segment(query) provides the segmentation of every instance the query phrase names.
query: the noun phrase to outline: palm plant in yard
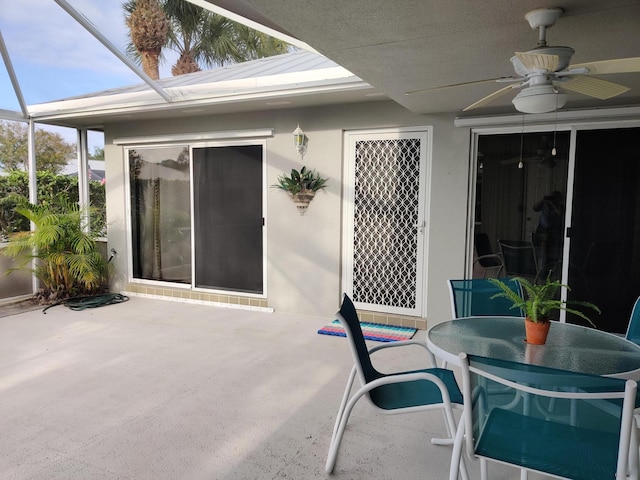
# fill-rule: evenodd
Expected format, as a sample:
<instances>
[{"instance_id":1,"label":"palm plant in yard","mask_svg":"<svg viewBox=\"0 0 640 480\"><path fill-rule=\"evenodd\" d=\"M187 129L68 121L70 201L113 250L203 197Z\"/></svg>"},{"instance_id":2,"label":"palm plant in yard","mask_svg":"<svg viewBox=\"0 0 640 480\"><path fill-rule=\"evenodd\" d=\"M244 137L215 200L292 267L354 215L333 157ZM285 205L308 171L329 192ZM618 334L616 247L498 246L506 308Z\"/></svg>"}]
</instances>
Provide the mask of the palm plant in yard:
<instances>
[{"instance_id":1,"label":"palm plant in yard","mask_svg":"<svg viewBox=\"0 0 640 480\"><path fill-rule=\"evenodd\" d=\"M179 56L171 71L174 76L200 71L202 66L209 68L285 53L289 47L286 43L183 0L128 0L122 5L126 14L132 42L127 49L128 53L135 58L144 60L144 53L137 45L149 43L140 41L148 34L154 45L160 40L161 23L160 16L147 14L137 16L142 20L146 19L150 24L146 27L142 21L134 23L130 20L140 8L138 4L154 3L154 8L162 10L167 23L166 37L160 48L168 48L177 52Z\"/></svg>"},{"instance_id":2,"label":"palm plant in yard","mask_svg":"<svg viewBox=\"0 0 640 480\"><path fill-rule=\"evenodd\" d=\"M34 230L12 234L8 245L3 253L8 256L19 259L18 269L31 271L41 283L41 290L38 295L40 301L44 303L52 303L72 296L98 293L107 279L107 262L98 250L95 240L98 234L84 231L85 214L78 206L67 203L57 213L45 205L35 205L24 202L14 210L25 217L35 225Z\"/></svg>"},{"instance_id":3,"label":"palm plant in yard","mask_svg":"<svg viewBox=\"0 0 640 480\"><path fill-rule=\"evenodd\" d=\"M145 73L154 80L159 80L159 63L162 49L166 42L169 24L162 6L158 0L132 0L123 6L128 14L126 18L126 23L129 29L131 44L128 48L129 54L137 54L137 58L141 63Z\"/></svg>"}]
</instances>

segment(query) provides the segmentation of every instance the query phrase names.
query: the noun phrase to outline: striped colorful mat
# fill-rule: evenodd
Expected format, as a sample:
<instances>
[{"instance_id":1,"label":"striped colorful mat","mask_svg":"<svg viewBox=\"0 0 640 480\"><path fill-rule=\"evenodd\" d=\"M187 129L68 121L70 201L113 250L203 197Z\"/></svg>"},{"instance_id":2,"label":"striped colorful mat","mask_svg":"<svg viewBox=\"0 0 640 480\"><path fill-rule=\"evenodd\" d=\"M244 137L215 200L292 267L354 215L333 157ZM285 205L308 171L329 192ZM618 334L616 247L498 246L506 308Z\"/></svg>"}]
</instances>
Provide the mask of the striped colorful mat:
<instances>
[{"instance_id":1,"label":"striped colorful mat","mask_svg":"<svg viewBox=\"0 0 640 480\"><path fill-rule=\"evenodd\" d=\"M371 323L360 323L365 339L383 342L389 342L407 340L411 339L416 334L416 329L409 327L401 327L390 325ZM317 333L321 334L346 337L346 333L340 323L337 319L320 329Z\"/></svg>"}]
</instances>

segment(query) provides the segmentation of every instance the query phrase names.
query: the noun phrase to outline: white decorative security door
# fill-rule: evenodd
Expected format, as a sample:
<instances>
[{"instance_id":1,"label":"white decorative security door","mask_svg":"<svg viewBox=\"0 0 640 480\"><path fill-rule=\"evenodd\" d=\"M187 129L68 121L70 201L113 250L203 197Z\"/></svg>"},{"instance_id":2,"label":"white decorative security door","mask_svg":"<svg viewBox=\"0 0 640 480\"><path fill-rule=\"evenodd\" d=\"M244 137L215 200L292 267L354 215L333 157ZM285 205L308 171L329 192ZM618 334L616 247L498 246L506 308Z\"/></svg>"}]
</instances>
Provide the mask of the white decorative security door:
<instances>
[{"instance_id":1,"label":"white decorative security door","mask_svg":"<svg viewBox=\"0 0 640 480\"><path fill-rule=\"evenodd\" d=\"M347 132L345 136L346 153L344 191L345 205L344 288L359 308L389 313L421 316L424 274L424 244L427 232L426 211L427 148L430 131L424 127L418 130L405 129Z\"/></svg>"}]
</instances>

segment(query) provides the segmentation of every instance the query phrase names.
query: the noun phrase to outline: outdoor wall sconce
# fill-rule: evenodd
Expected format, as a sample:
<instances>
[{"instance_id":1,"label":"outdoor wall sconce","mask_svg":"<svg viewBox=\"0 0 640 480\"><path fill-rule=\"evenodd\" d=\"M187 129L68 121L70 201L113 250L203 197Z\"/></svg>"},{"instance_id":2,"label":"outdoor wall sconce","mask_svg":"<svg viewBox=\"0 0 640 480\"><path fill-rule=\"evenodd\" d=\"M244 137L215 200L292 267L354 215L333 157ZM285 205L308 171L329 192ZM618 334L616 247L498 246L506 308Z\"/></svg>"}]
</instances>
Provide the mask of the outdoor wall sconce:
<instances>
[{"instance_id":1,"label":"outdoor wall sconce","mask_svg":"<svg viewBox=\"0 0 640 480\"><path fill-rule=\"evenodd\" d=\"M304 156L307 146L307 138L305 134L298 124L297 128L293 132L294 141L294 145L298 154Z\"/></svg>"}]
</instances>

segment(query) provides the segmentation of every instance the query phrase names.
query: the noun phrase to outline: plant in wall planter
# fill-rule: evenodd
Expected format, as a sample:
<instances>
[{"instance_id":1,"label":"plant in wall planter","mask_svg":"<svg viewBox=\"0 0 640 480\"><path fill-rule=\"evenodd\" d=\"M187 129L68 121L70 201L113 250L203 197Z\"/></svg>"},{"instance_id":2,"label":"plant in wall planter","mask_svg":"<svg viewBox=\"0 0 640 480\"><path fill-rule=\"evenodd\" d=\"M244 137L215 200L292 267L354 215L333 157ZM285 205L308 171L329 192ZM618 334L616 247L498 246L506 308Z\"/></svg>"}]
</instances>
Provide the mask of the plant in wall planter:
<instances>
[{"instance_id":1,"label":"plant in wall planter","mask_svg":"<svg viewBox=\"0 0 640 480\"><path fill-rule=\"evenodd\" d=\"M550 275L543 284L533 284L527 280L520 277L514 277L522 286L524 290L524 298L522 298L506 284L498 279L488 279L502 290L491 298L501 297L510 300L515 308L521 308L525 315L526 343L541 345L545 343L550 327L550 314L557 310L563 310L576 315L590 323L594 328L595 325L584 313L568 306L580 306L590 308L601 314L600 309L592 303L583 301L565 301L555 298L560 287L570 288L557 280L551 280Z\"/></svg>"},{"instance_id":2,"label":"plant in wall planter","mask_svg":"<svg viewBox=\"0 0 640 480\"><path fill-rule=\"evenodd\" d=\"M280 189L285 191L296 205L298 211L302 216L306 211L309 204L314 197L316 192L326 187L327 178L323 178L313 169L307 169L304 165L300 170L292 169L290 175L280 175L277 179L277 183L273 184L272 188Z\"/></svg>"}]
</instances>

